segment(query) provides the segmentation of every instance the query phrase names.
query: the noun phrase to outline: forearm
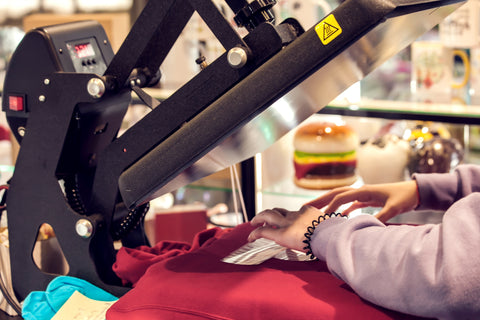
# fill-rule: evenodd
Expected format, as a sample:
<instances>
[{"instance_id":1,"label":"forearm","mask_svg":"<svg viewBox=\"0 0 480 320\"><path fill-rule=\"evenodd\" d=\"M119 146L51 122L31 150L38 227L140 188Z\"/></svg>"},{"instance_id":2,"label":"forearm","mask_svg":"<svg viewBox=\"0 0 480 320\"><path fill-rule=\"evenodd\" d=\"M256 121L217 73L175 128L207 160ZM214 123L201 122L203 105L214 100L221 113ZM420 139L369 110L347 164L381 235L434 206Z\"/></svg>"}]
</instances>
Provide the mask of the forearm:
<instances>
[{"instance_id":1,"label":"forearm","mask_svg":"<svg viewBox=\"0 0 480 320\"><path fill-rule=\"evenodd\" d=\"M391 309L422 316L450 319L475 312L480 312L475 304L480 293L479 282L475 275L480 273L479 260L470 252L478 252L478 247L480 230L478 217L475 226L469 225L470 230L465 230L463 216L459 219L447 217L446 225L427 225L415 227L411 226L385 226L372 216L362 216L348 220L334 218L324 222L318 226L311 243L315 255L327 263L331 272L346 282L362 297L374 303Z\"/></svg>"}]
</instances>

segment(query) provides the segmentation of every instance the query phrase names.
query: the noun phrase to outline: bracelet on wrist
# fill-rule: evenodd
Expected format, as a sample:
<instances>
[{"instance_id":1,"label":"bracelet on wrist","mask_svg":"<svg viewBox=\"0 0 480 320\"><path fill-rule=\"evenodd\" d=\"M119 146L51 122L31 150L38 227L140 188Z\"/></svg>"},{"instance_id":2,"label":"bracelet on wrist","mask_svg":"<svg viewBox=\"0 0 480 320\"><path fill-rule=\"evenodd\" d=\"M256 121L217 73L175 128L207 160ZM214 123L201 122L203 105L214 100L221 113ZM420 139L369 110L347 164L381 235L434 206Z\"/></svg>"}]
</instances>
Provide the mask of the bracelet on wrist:
<instances>
[{"instance_id":1,"label":"bracelet on wrist","mask_svg":"<svg viewBox=\"0 0 480 320\"><path fill-rule=\"evenodd\" d=\"M317 219L312 221L311 226L307 227L307 231L304 235L306 239L302 241L307 245L302 249L306 250L306 256L310 256L311 261L317 259L313 253L312 250L310 243L312 237L317 226L322 222L330 218L335 217L340 217L347 218L347 216L344 216L339 213L332 212L332 213L320 215Z\"/></svg>"}]
</instances>

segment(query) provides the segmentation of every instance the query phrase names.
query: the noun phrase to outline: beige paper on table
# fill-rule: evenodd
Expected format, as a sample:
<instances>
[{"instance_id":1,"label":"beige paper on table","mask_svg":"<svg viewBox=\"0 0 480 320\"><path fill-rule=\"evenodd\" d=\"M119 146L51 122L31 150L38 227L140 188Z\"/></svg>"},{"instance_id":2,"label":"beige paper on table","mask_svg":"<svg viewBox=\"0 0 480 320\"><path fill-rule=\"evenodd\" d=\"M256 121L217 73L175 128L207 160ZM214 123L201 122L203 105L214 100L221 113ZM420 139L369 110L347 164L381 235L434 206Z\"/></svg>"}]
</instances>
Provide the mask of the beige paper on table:
<instances>
[{"instance_id":1,"label":"beige paper on table","mask_svg":"<svg viewBox=\"0 0 480 320\"><path fill-rule=\"evenodd\" d=\"M85 296L76 290L72 295L59 310L52 319L53 320L69 319L72 320L105 320L106 312L111 305L117 301L99 301L91 299Z\"/></svg>"}]
</instances>

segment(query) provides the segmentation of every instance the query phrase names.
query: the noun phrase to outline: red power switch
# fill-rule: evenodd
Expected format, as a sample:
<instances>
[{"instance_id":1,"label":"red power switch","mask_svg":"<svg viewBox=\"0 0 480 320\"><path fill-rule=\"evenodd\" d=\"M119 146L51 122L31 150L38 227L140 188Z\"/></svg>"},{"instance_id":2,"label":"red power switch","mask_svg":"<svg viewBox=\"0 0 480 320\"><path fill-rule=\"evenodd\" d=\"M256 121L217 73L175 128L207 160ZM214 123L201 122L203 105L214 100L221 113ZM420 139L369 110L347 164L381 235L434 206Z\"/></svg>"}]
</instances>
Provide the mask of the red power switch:
<instances>
[{"instance_id":1,"label":"red power switch","mask_svg":"<svg viewBox=\"0 0 480 320\"><path fill-rule=\"evenodd\" d=\"M9 109L13 111L23 111L24 109L24 97L22 96L15 96L11 95L13 96L9 96Z\"/></svg>"}]
</instances>

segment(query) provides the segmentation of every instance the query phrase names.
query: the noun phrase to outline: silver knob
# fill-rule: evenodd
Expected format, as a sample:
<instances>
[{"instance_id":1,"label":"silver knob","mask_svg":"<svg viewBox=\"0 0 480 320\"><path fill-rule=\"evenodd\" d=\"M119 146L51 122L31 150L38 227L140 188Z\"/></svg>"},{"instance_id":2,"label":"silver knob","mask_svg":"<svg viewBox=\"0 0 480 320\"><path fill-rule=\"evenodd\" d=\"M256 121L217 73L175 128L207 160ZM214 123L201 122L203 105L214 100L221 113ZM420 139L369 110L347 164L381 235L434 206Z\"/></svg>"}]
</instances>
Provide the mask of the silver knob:
<instances>
[{"instance_id":1,"label":"silver knob","mask_svg":"<svg viewBox=\"0 0 480 320\"><path fill-rule=\"evenodd\" d=\"M88 238L92 235L93 231L93 226L91 222L89 220L85 219L80 219L76 222L75 229L76 231L79 236L84 238Z\"/></svg>"},{"instance_id":2,"label":"silver knob","mask_svg":"<svg viewBox=\"0 0 480 320\"><path fill-rule=\"evenodd\" d=\"M98 98L102 97L105 92L106 87L104 83L101 79L97 78L93 78L88 81L87 86L87 90L90 95L94 98Z\"/></svg>"},{"instance_id":3,"label":"silver knob","mask_svg":"<svg viewBox=\"0 0 480 320\"><path fill-rule=\"evenodd\" d=\"M228 51L227 58L227 60L230 66L237 69L242 67L247 63L248 57L246 50L240 47L234 47Z\"/></svg>"}]
</instances>

